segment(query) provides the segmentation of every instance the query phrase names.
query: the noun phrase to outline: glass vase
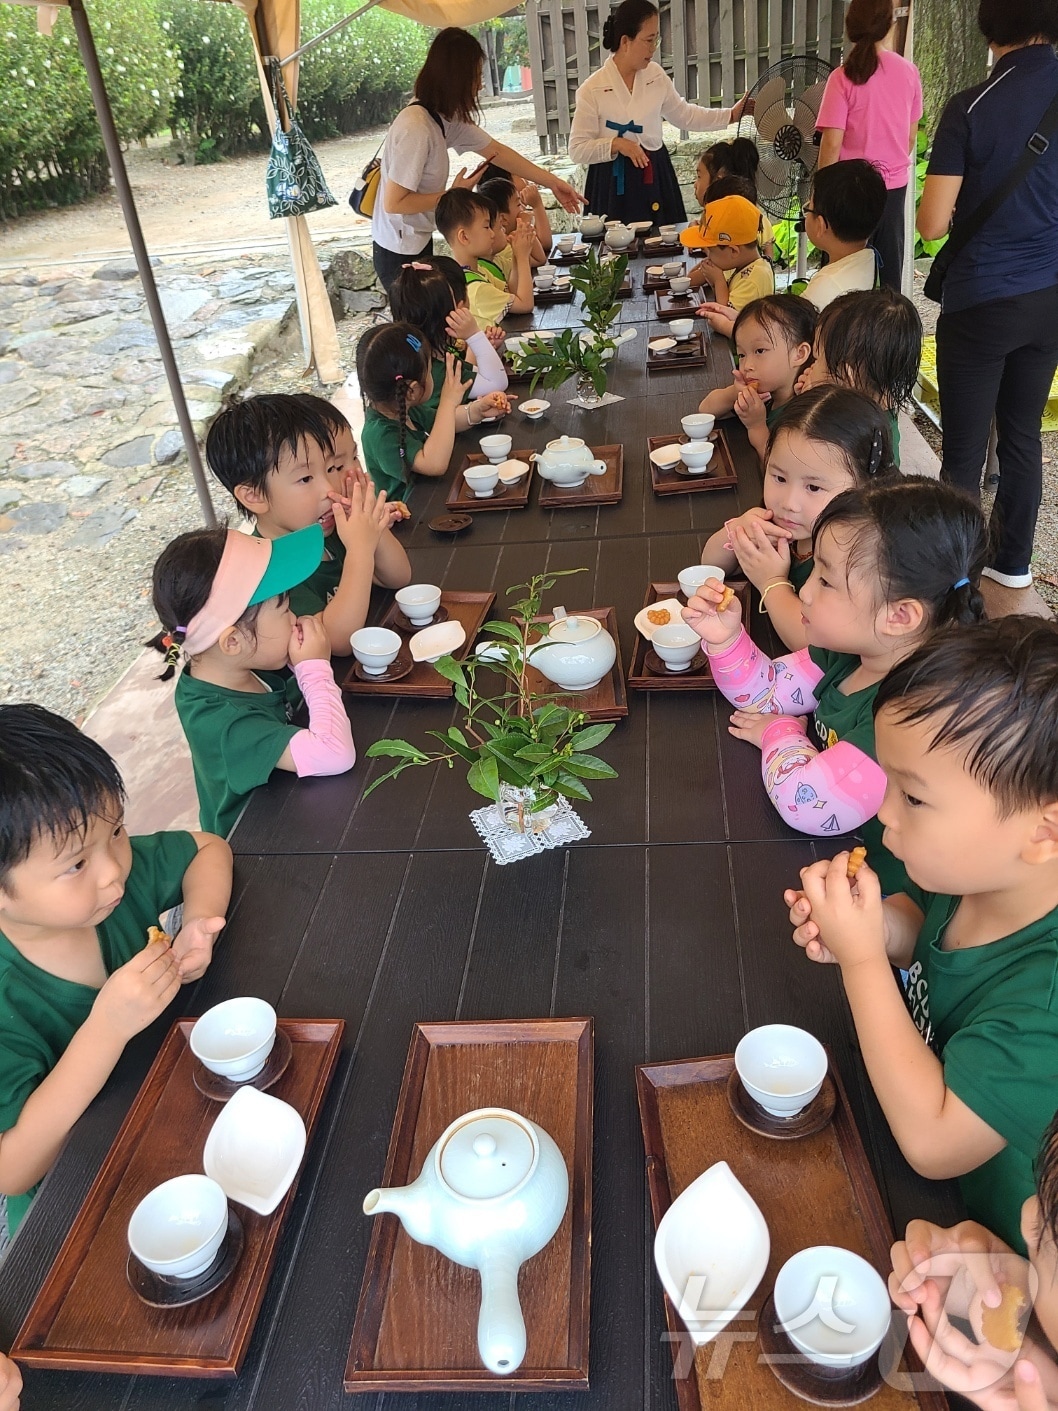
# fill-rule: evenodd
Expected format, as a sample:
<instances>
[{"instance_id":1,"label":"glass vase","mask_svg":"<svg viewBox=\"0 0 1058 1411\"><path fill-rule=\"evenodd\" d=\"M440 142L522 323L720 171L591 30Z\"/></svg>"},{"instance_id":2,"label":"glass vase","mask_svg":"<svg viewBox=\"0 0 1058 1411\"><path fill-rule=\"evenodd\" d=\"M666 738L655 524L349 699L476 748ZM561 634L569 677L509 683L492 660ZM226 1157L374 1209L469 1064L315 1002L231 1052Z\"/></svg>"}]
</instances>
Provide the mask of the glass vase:
<instances>
[{"instance_id":1,"label":"glass vase","mask_svg":"<svg viewBox=\"0 0 1058 1411\"><path fill-rule=\"evenodd\" d=\"M533 812L533 805L538 801L538 791L531 787L524 788L507 784L501 781L499 787L499 806L505 822L512 832L521 834L544 832L552 820L557 807L557 801Z\"/></svg>"},{"instance_id":2,"label":"glass vase","mask_svg":"<svg viewBox=\"0 0 1058 1411\"><path fill-rule=\"evenodd\" d=\"M598 406L602 401L602 396L597 392L591 376L582 374L577 377L576 394L580 402L588 407Z\"/></svg>"}]
</instances>

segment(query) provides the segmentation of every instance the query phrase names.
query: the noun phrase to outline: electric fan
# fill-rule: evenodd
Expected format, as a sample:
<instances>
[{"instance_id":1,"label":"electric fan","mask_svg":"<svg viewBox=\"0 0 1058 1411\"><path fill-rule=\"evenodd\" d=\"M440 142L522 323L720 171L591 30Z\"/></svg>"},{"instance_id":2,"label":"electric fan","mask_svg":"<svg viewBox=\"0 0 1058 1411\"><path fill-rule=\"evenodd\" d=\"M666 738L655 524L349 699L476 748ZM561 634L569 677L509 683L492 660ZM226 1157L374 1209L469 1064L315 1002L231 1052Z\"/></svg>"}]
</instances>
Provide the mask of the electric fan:
<instances>
[{"instance_id":1,"label":"electric fan","mask_svg":"<svg viewBox=\"0 0 1058 1411\"><path fill-rule=\"evenodd\" d=\"M832 65L814 56L807 55L784 59L769 68L749 90L748 98L754 101L752 114L744 112L739 122L737 135L755 141L760 157L756 181L759 206L775 221L800 220L801 209L807 200L819 153L814 138L817 117L828 75L832 72ZM806 277L807 241L801 225L798 236L797 276Z\"/></svg>"}]
</instances>

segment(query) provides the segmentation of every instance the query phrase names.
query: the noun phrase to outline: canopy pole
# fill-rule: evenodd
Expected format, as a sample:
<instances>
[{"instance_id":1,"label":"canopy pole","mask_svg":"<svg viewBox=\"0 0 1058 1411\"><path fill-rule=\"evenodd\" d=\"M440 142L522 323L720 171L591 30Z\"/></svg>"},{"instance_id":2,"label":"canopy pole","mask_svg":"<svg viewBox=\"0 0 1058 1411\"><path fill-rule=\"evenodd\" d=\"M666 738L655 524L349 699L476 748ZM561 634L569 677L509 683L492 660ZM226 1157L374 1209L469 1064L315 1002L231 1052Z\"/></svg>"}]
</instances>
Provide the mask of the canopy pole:
<instances>
[{"instance_id":1,"label":"canopy pole","mask_svg":"<svg viewBox=\"0 0 1058 1411\"><path fill-rule=\"evenodd\" d=\"M342 29L351 22L379 4L382 0L368 0L368 2L355 11L340 20L304 44L288 56L280 61L281 67L285 67L299 58L317 45Z\"/></svg>"},{"instance_id":2,"label":"canopy pole","mask_svg":"<svg viewBox=\"0 0 1058 1411\"><path fill-rule=\"evenodd\" d=\"M127 174L122 152L83 0L68 0L70 9L104 143L160 352L202 511L208 527L215 527L217 522L178 368Z\"/></svg>"}]
</instances>

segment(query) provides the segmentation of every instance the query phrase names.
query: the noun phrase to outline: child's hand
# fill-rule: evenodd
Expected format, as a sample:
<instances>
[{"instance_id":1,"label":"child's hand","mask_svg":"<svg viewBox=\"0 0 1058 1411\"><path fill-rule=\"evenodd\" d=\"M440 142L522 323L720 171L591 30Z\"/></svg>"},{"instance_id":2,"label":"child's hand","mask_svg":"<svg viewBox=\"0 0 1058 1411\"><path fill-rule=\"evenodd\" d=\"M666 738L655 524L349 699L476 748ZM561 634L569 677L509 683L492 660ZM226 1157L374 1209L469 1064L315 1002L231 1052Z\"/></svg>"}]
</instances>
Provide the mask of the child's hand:
<instances>
[{"instance_id":1,"label":"child's hand","mask_svg":"<svg viewBox=\"0 0 1058 1411\"><path fill-rule=\"evenodd\" d=\"M484 331L491 345L496 348L503 344L506 338L506 331L499 325L493 324L486 327Z\"/></svg>"},{"instance_id":2,"label":"child's hand","mask_svg":"<svg viewBox=\"0 0 1058 1411\"><path fill-rule=\"evenodd\" d=\"M784 891L784 900L789 908L789 918L794 928L793 941L804 950L808 958L817 963L836 964L836 957L818 940L819 930L812 918L811 904L805 893L798 889L788 889Z\"/></svg>"},{"instance_id":3,"label":"child's hand","mask_svg":"<svg viewBox=\"0 0 1058 1411\"><path fill-rule=\"evenodd\" d=\"M439 405L457 406L462 402L464 391L461 373L461 361L453 354L449 352L445 354L445 378L439 398Z\"/></svg>"},{"instance_id":4,"label":"child's hand","mask_svg":"<svg viewBox=\"0 0 1058 1411\"><path fill-rule=\"evenodd\" d=\"M759 591L769 583L788 579L791 566L790 538L776 536L787 533L767 521L743 517L742 521L733 521L729 527L731 548L745 574Z\"/></svg>"},{"instance_id":5,"label":"child's hand","mask_svg":"<svg viewBox=\"0 0 1058 1411\"><path fill-rule=\"evenodd\" d=\"M488 419L497 419L508 414L511 409L512 400L507 393L496 391L487 394L475 400L471 405L477 408L479 413L475 424Z\"/></svg>"},{"instance_id":6,"label":"child's hand","mask_svg":"<svg viewBox=\"0 0 1058 1411\"><path fill-rule=\"evenodd\" d=\"M329 660L331 655L329 636L323 624L321 614L299 617L293 626L288 651L288 657L292 667L310 660Z\"/></svg>"},{"instance_id":7,"label":"child's hand","mask_svg":"<svg viewBox=\"0 0 1058 1411\"><path fill-rule=\"evenodd\" d=\"M0 1411L19 1411L21 1393L23 1384L21 1374L17 1364L5 1355L0 1354Z\"/></svg>"},{"instance_id":8,"label":"child's hand","mask_svg":"<svg viewBox=\"0 0 1058 1411\"><path fill-rule=\"evenodd\" d=\"M739 391L734 404L734 411L748 431L757 427L766 426L767 408L765 402L770 399L770 394L761 394L755 387L744 384Z\"/></svg>"},{"instance_id":9,"label":"child's hand","mask_svg":"<svg viewBox=\"0 0 1058 1411\"><path fill-rule=\"evenodd\" d=\"M536 184L526 180L518 191L519 200L524 207L531 208L542 206L542 196Z\"/></svg>"},{"instance_id":10,"label":"child's hand","mask_svg":"<svg viewBox=\"0 0 1058 1411\"><path fill-rule=\"evenodd\" d=\"M386 491L378 491L370 480L365 477L363 481L350 486L349 495L344 498L331 496L334 505L335 527L341 541L348 552L373 557L382 534L394 520L387 503Z\"/></svg>"},{"instance_id":11,"label":"child's hand","mask_svg":"<svg viewBox=\"0 0 1058 1411\"><path fill-rule=\"evenodd\" d=\"M749 533L761 527L771 540L777 544L793 540L791 531L775 523L772 512L763 506L753 506L741 515L724 522L724 528L729 532L729 542L723 546L733 551L734 544L730 541L730 535L736 526L741 526Z\"/></svg>"},{"instance_id":12,"label":"child's hand","mask_svg":"<svg viewBox=\"0 0 1058 1411\"><path fill-rule=\"evenodd\" d=\"M100 989L92 1005L92 1014L105 1023L110 1031L125 1043L145 1028L162 1013L178 992L181 982L177 958L166 939L151 942L129 961L112 973Z\"/></svg>"},{"instance_id":13,"label":"child's hand","mask_svg":"<svg viewBox=\"0 0 1058 1411\"><path fill-rule=\"evenodd\" d=\"M732 713L729 723L729 732L737 738L752 744L761 750L763 733L778 717L774 714L736 710Z\"/></svg>"},{"instance_id":14,"label":"child's hand","mask_svg":"<svg viewBox=\"0 0 1058 1411\"><path fill-rule=\"evenodd\" d=\"M719 650L729 645L736 639L741 629L741 606L737 596L733 595L728 605L721 610L720 605L725 596L725 588L718 578L710 578L701 586L682 611L682 617L698 634L706 644Z\"/></svg>"},{"instance_id":15,"label":"child's hand","mask_svg":"<svg viewBox=\"0 0 1058 1411\"><path fill-rule=\"evenodd\" d=\"M467 341L473 336L480 331L479 326L470 309L467 305L458 305L448 315L446 321L446 330L451 338Z\"/></svg>"},{"instance_id":16,"label":"child's hand","mask_svg":"<svg viewBox=\"0 0 1058 1411\"><path fill-rule=\"evenodd\" d=\"M845 851L828 860L819 861L801 870L803 893L810 906L812 919L819 942L844 970L881 958L887 960L885 922L879 881L876 874L865 862L851 882L847 875L849 852Z\"/></svg>"},{"instance_id":17,"label":"child's hand","mask_svg":"<svg viewBox=\"0 0 1058 1411\"><path fill-rule=\"evenodd\" d=\"M510 244L516 255L528 258L534 236L531 225L520 223L510 235Z\"/></svg>"},{"instance_id":18,"label":"child's hand","mask_svg":"<svg viewBox=\"0 0 1058 1411\"><path fill-rule=\"evenodd\" d=\"M947 1229L921 1219L909 1222L904 1239L893 1244L891 1251L893 1270L889 1277L889 1291L895 1305L907 1313L914 1313L927 1297L930 1283L939 1289L947 1314L967 1318L975 1298L986 1307L997 1308L1001 1301L1000 1283L1015 1283L1027 1290L1028 1265L986 1227L969 1220Z\"/></svg>"},{"instance_id":19,"label":"child's hand","mask_svg":"<svg viewBox=\"0 0 1058 1411\"><path fill-rule=\"evenodd\" d=\"M195 918L185 922L172 944L172 951L176 959L181 981L185 984L200 979L210 964L215 940L227 922L224 916Z\"/></svg>"}]
</instances>

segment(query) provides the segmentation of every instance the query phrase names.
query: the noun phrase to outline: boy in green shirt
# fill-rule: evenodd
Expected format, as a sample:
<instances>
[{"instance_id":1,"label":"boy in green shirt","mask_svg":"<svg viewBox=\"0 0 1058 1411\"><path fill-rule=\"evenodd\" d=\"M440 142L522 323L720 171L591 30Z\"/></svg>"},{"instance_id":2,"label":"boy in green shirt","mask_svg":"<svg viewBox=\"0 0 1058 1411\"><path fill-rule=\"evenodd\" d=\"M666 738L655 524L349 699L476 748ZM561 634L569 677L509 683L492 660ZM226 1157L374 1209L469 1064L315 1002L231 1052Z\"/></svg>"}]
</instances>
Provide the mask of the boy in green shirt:
<instances>
[{"instance_id":1,"label":"boy in green shirt","mask_svg":"<svg viewBox=\"0 0 1058 1411\"><path fill-rule=\"evenodd\" d=\"M895 667L877 688L874 707L877 758L889 781L879 816L886 846L904 864L913 885L903 894L882 899L877 877L867 866L848 882L845 853L802 870L802 890L786 892L796 941L813 960L839 964L867 1072L897 1142L915 1170L934 1179L958 1177L970 1212L1019 1251L1024 1250L1017 1212L1033 1190L1032 1161L1054 1110L1058 1073L1058 624L1013 616L936 636ZM906 997L892 984L891 965L909 971Z\"/></svg>"},{"instance_id":2,"label":"boy in green shirt","mask_svg":"<svg viewBox=\"0 0 1058 1411\"><path fill-rule=\"evenodd\" d=\"M128 1041L164 1012L183 984L198 979L208 967L230 897L233 861L226 842L207 833L170 832L130 839L123 826L124 787L116 766L103 749L65 720L35 705L0 706L0 1190L7 1194L9 1227L13 1233L29 1204L35 1187L53 1163L69 1131L105 1083ZM175 937L149 940L149 929L183 901Z\"/></svg>"},{"instance_id":3,"label":"boy in green shirt","mask_svg":"<svg viewBox=\"0 0 1058 1411\"><path fill-rule=\"evenodd\" d=\"M255 534L273 540L318 522L325 536L324 558L310 578L290 591L290 606L296 615L321 615L333 655L349 656L351 635L366 624L372 584L396 590L411 582L411 568L406 554L390 527L409 516L405 506L375 489L361 467L353 434L345 417L332 403L308 393L258 395L230 405L216 418L206 438L206 456L212 472L232 495L242 515L255 519Z\"/></svg>"}]
</instances>

